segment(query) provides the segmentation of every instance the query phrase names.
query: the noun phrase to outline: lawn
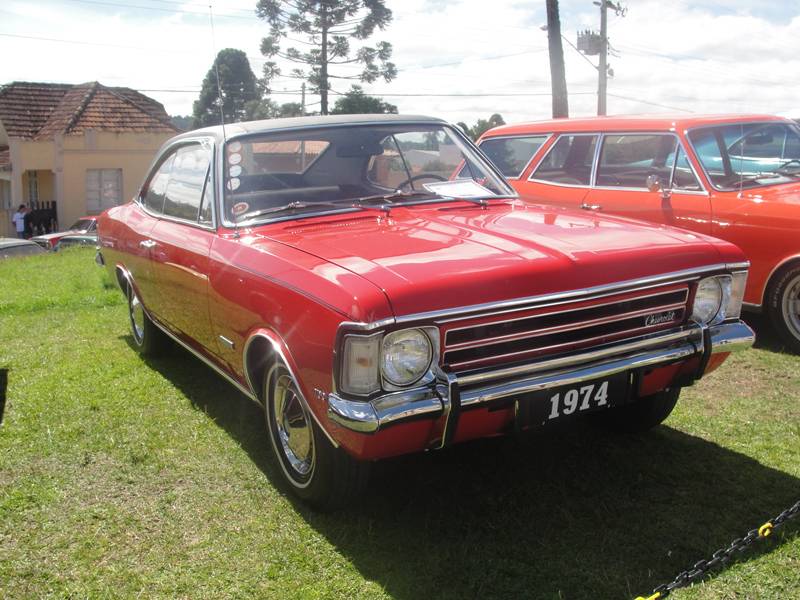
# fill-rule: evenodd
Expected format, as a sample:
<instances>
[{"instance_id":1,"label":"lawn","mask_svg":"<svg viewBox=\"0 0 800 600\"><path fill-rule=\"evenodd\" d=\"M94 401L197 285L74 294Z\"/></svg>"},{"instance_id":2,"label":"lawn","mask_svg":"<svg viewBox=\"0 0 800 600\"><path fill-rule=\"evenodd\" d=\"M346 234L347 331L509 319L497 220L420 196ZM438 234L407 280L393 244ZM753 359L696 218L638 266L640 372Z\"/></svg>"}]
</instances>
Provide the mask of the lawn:
<instances>
[{"instance_id":1,"label":"lawn","mask_svg":"<svg viewBox=\"0 0 800 600\"><path fill-rule=\"evenodd\" d=\"M557 433L485 441L379 463L363 500L351 509L328 515L317 514L288 496L269 452L260 410L197 360L178 348L162 359L144 361L131 348L123 297L93 262L92 250L77 249L63 253L0 262L0 368L9 368L7 401L0 431L0 597L329 598L541 598L546 599L629 598L644 594L800 499L800 357L784 353L759 319L754 324L761 337L756 349L735 356L718 371L683 394L681 403L665 425L644 436L615 436L582 424ZM799 517L728 568L671 597L681 599L790 598L800 589L800 521Z\"/></svg>"}]
</instances>

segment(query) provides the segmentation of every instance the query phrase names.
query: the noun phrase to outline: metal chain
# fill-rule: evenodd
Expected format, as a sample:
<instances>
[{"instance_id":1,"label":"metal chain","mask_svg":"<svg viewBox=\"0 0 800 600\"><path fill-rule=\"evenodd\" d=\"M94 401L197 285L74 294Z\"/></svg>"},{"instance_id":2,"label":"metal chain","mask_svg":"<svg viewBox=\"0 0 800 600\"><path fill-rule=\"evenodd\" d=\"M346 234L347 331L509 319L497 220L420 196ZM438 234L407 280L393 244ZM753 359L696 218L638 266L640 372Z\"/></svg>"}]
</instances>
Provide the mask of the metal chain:
<instances>
[{"instance_id":1,"label":"metal chain","mask_svg":"<svg viewBox=\"0 0 800 600\"><path fill-rule=\"evenodd\" d=\"M669 596L672 591L689 585L705 576L710 570L727 563L738 553L742 553L757 541L767 538L772 532L780 527L787 521L800 514L800 500L792 506L758 528L750 531L743 537L735 539L730 545L714 552L710 559L697 561L691 568L680 573L670 582L659 586L654 589L652 595L646 597L640 596L635 600L661 600Z\"/></svg>"}]
</instances>

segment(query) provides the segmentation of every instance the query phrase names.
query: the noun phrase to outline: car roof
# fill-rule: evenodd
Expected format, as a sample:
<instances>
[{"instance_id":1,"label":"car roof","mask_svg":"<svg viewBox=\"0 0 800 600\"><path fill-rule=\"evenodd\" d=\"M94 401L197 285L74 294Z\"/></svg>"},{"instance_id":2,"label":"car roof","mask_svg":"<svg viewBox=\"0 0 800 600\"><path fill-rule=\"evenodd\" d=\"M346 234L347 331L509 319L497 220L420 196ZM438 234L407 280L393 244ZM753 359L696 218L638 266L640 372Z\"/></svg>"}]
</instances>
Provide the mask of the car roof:
<instances>
[{"instance_id":1,"label":"car roof","mask_svg":"<svg viewBox=\"0 0 800 600\"><path fill-rule=\"evenodd\" d=\"M211 135L219 141L230 140L244 135L330 126L364 125L377 124L383 125L397 123L446 124L443 120L433 117L414 115L380 114L352 114L350 115L337 115L315 116L285 118L233 123L223 126L213 126L195 130L173 137L170 142L184 138L192 138L198 135Z\"/></svg>"},{"instance_id":2,"label":"car roof","mask_svg":"<svg viewBox=\"0 0 800 600\"><path fill-rule=\"evenodd\" d=\"M536 132L546 133L612 131L685 131L694 127L719 124L774 121L779 122L793 122L789 119L768 114L682 114L678 115L660 114L658 115L630 115L555 119L536 121L502 126L494 128L484 134L485 137L507 135L513 135Z\"/></svg>"},{"instance_id":3,"label":"car roof","mask_svg":"<svg viewBox=\"0 0 800 600\"><path fill-rule=\"evenodd\" d=\"M39 246L36 243L26 239L14 238L0 238L0 249L18 246L30 245Z\"/></svg>"}]
</instances>

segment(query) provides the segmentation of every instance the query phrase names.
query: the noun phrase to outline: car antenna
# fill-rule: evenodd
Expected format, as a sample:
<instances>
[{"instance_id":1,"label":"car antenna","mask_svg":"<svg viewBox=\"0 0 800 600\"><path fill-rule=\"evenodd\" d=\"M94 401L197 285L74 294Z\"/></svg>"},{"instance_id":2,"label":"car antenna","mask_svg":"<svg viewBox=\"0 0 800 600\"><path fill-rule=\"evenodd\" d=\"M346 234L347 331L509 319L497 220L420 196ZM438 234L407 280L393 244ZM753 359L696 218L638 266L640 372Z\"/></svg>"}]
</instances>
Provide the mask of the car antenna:
<instances>
[{"instance_id":1,"label":"car antenna","mask_svg":"<svg viewBox=\"0 0 800 600\"><path fill-rule=\"evenodd\" d=\"M209 3L209 11L211 31L211 38L212 50L214 54L214 65L218 96L218 100L223 141L223 149L226 145L227 141L224 118L223 101L219 71L219 58L217 54L215 40L215 31L213 13L213 6ZM235 232L234 234L235 238L239 239L238 223L234 214L233 224ZM225 164L223 155L223 172Z\"/></svg>"}]
</instances>

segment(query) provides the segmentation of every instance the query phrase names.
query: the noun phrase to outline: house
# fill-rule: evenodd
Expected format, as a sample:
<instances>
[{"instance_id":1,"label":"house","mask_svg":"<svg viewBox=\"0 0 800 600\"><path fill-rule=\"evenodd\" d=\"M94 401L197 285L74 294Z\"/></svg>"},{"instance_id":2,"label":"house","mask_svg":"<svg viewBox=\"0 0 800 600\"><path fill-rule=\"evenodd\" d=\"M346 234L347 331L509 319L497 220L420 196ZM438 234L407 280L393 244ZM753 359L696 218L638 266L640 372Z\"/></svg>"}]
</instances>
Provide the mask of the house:
<instances>
[{"instance_id":1,"label":"house","mask_svg":"<svg viewBox=\"0 0 800 600\"><path fill-rule=\"evenodd\" d=\"M54 208L58 225L65 228L83 214L97 214L109 207L123 203L134 196L156 151L164 141L177 132L161 104L130 88L108 87L95 82L77 85L21 82L14 82L0 88L0 237L13 234L10 218L18 205L24 203L33 208Z\"/></svg>"}]
</instances>

